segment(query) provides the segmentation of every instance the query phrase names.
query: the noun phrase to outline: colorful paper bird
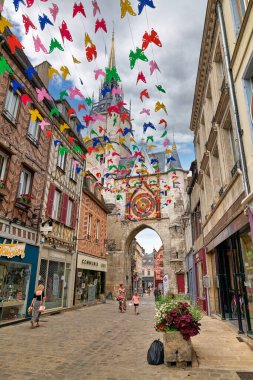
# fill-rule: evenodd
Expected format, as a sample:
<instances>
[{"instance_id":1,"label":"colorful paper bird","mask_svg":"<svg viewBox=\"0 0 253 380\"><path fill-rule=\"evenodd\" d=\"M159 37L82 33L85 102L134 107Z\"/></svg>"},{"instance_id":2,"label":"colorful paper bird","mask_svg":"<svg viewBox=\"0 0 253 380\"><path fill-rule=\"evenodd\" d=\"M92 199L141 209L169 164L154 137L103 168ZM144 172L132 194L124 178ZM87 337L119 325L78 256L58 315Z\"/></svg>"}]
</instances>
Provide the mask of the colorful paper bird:
<instances>
[{"instance_id":1,"label":"colorful paper bird","mask_svg":"<svg viewBox=\"0 0 253 380\"><path fill-rule=\"evenodd\" d=\"M73 7L73 18L79 13L83 15L85 18L86 16L86 15L83 4L80 2L79 4L75 3Z\"/></svg>"},{"instance_id":2,"label":"colorful paper bird","mask_svg":"<svg viewBox=\"0 0 253 380\"><path fill-rule=\"evenodd\" d=\"M32 6L33 5L35 0L26 0L27 6L28 8Z\"/></svg>"},{"instance_id":3,"label":"colorful paper bird","mask_svg":"<svg viewBox=\"0 0 253 380\"><path fill-rule=\"evenodd\" d=\"M6 27L13 27L13 24L2 15L1 14L0 25L0 33L2 33L3 34Z\"/></svg>"},{"instance_id":4,"label":"colorful paper bird","mask_svg":"<svg viewBox=\"0 0 253 380\"><path fill-rule=\"evenodd\" d=\"M33 36L33 37L35 52L40 52L41 49L45 54L47 54L47 50L41 41L40 37L37 34L37 37Z\"/></svg>"},{"instance_id":5,"label":"colorful paper bird","mask_svg":"<svg viewBox=\"0 0 253 380\"><path fill-rule=\"evenodd\" d=\"M33 75L37 75L39 73L32 67L34 66L29 66L28 68L27 66L27 70L26 68L24 72L30 81L31 79L32 81Z\"/></svg>"},{"instance_id":6,"label":"colorful paper bird","mask_svg":"<svg viewBox=\"0 0 253 380\"><path fill-rule=\"evenodd\" d=\"M164 148L165 147L170 145L170 140L169 139L165 139L163 143Z\"/></svg>"},{"instance_id":7,"label":"colorful paper bird","mask_svg":"<svg viewBox=\"0 0 253 380\"><path fill-rule=\"evenodd\" d=\"M131 50L129 56L130 63L130 67L132 70L135 66L136 62L138 59L146 62L148 61L148 59L147 57L141 49L137 47L135 52Z\"/></svg>"},{"instance_id":8,"label":"colorful paper bird","mask_svg":"<svg viewBox=\"0 0 253 380\"><path fill-rule=\"evenodd\" d=\"M147 136L146 142L148 143L149 141L154 142L154 136ZM151 163L152 163L152 162L151 161Z\"/></svg>"},{"instance_id":9,"label":"colorful paper bird","mask_svg":"<svg viewBox=\"0 0 253 380\"><path fill-rule=\"evenodd\" d=\"M147 89L144 89L140 94L140 99L143 103L143 97L145 97L149 99L150 97Z\"/></svg>"},{"instance_id":10,"label":"colorful paper bird","mask_svg":"<svg viewBox=\"0 0 253 380\"><path fill-rule=\"evenodd\" d=\"M86 105L84 104L78 104L78 110L80 113L81 109L87 110L86 109Z\"/></svg>"},{"instance_id":11,"label":"colorful paper bird","mask_svg":"<svg viewBox=\"0 0 253 380\"><path fill-rule=\"evenodd\" d=\"M124 136L126 136L129 132L133 137L133 132L131 128L124 128L123 135Z\"/></svg>"},{"instance_id":12,"label":"colorful paper bird","mask_svg":"<svg viewBox=\"0 0 253 380\"><path fill-rule=\"evenodd\" d=\"M105 97L107 93L111 93L111 90L109 86L105 86L105 84L101 91L101 95L104 97Z\"/></svg>"},{"instance_id":13,"label":"colorful paper bird","mask_svg":"<svg viewBox=\"0 0 253 380\"><path fill-rule=\"evenodd\" d=\"M89 45L94 45L88 33L85 33L85 40L84 38L85 43L85 47L87 47Z\"/></svg>"},{"instance_id":14,"label":"colorful paper bird","mask_svg":"<svg viewBox=\"0 0 253 380\"><path fill-rule=\"evenodd\" d=\"M24 47L13 33L11 36L7 36L7 42L11 51L12 54L14 54L17 48L18 49L24 49Z\"/></svg>"},{"instance_id":15,"label":"colorful paper bird","mask_svg":"<svg viewBox=\"0 0 253 380\"><path fill-rule=\"evenodd\" d=\"M167 122L163 119L162 118L159 122L159 125L164 124L164 127L166 130L167 126Z\"/></svg>"},{"instance_id":16,"label":"colorful paper bird","mask_svg":"<svg viewBox=\"0 0 253 380\"><path fill-rule=\"evenodd\" d=\"M168 131L166 129L161 136L161 138L165 137L167 135Z\"/></svg>"},{"instance_id":17,"label":"colorful paper bird","mask_svg":"<svg viewBox=\"0 0 253 380\"><path fill-rule=\"evenodd\" d=\"M85 98L85 100L88 106L91 106L92 104L92 99L90 97L86 97L88 98Z\"/></svg>"},{"instance_id":18,"label":"colorful paper bird","mask_svg":"<svg viewBox=\"0 0 253 380\"><path fill-rule=\"evenodd\" d=\"M48 15L43 14L43 15L38 17L41 29L43 31L46 25L47 24L52 26L54 25L47 16Z\"/></svg>"},{"instance_id":19,"label":"colorful paper bird","mask_svg":"<svg viewBox=\"0 0 253 380\"><path fill-rule=\"evenodd\" d=\"M53 136L52 135L52 131L45 131L45 134L49 137Z\"/></svg>"},{"instance_id":20,"label":"colorful paper bird","mask_svg":"<svg viewBox=\"0 0 253 380\"><path fill-rule=\"evenodd\" d=\"M168 157L166 161L167 165L169 162L176 161L176 159L172 156L170 157Z\"/></svg>"},{"instance_id":21,"label":"colorful paper bird","mask_svg":"<svg viewBox=\"0 0 253 380\"><path fill-rule=\"evenodd\" d=\"M100 10L100 9L96 0L92 0L93 10L93 16L95 17L97 13L101 13Z\"/></svg>"},{"instance_id":22,"label":"colorful paper bird","mask_svg":"<svg viewBox=\"0 0 253 380\"><path fill-rule=\"evenodd\" d=\"M59 127L61 132L62 132L66 129L70 129L69 125L65 123L64 124L60 124Z\"/></svg>"},{"instance_id":23,"label":"colorful paper bird","mask_svg":"<svg viewBox=\"0 0 253 380\"><path fill-rule=\"evenodd\" d=\"M150 68L150 75L152 75L155 70L161 71L160 70L157 64L154 60L152 60L149 62Z\"/></svg>"},{"instance_id":24,"label":"colorful paper bird","mask_svg":"<svg viewBox=\"0 0 253 380\"><path fill-rule=\"evenodd\" d=\"M39 125L42 131L43 130L44 130L45 127L50 126L50 125L49 121L48 123L45 119L43 120L39 123Z\"/></svg>"},{"instance_id":25,"label":"colorful paper bird","mask_svg":"<svg viewBox=\"0 0 253 380\"><path fill-rule=\"evenodd\" d=\"M55 116L59 116L60 114L59 110L55 107L53 107L50 112L50 116L53 117L55 114Z\"/></svg>"},{"instance_id":26,"label":"colorful paper bird","mask_svg":"<svg viewBox=\"0 0 253 380\"><path fill-rule=\"evenodd\" d=\"M89 62L93 61L92 60L97 58L97 53L96 46L94 45L90 45L92 46L87 46L86 49L86 57L88 61Z\"/></svg>"},{"instance_id":27,"label":"colorful paper bird","mask_svg":"<svg viewBox=\"0 0 253 380\"><path fill-rule=\"evenodd\" d=\"M144 72L139 72L137 78L136 85L140 80L144 83L146 83L146 79L143 73Z\"/></svg>"},{"instance_id":28,"label":"colorful paper bird","mask_svg":"<svg viewBox=\"0 0 253 380\"><path fill-rule=\"evenodd\" d=\"M99 29L105 30L103 31L107 33L107 28L105 20L102 18L101 20L97 19L95 23L95 32L96 34Z\"/></svg>"},{"instance_id":29,"label":"colorful paper bird","mask_svg":"<svg viewBox=\"0 0 253 380\"><path fill-rule=\"evenodd\" d=\"M53 19L55 23L57 15L59 11L59 10L58 6L56 4L52 4L52 8L49 8L49 10L53 18Z\"/></svg>"},{"instance_id":30,"label":"colorful paper bird","mask_svg":"<svg viewBox=\"0 0 253 380\"><path fill-rule=\"evenodd\" d=\"M11 81L12 84L12 88L14 93L19 89L24 89L24 86L22 85L17 81L13 79Z\"/></svg>"},{"instance_id":31,"label":"colorful paper bird","mask_svg":"<svg viewBox=\"0 0 253 380\"><path fill-rule=\"evenodd\" d=\"M148 148L148 150L151 150L157 147L156 145L149 145Z\"/></svg>"},{"instance_id":32,"label":"colorful paper bird","mask_svg":"<svg viewBox=\"0 0 253 380\"><path fill-rule=\"evenodd\" d=\"M84 117L83 115L83 119L86 124L87 128L88 127L90 122L93 121L93 117L89 115L85 115Z\"/></svg>"},{"instance_id":33,"label":"colorful paper bird","mask_svg":"<svg viewBox=\"0 0 253 380\"><path fill-rule=\"evenodd\" d=\"M156 130L155 126L150 122L146 123L143 124L143 128L144 134L146 132L148 128L150 128L154 130Z\"/></svg>"},{"instance_id":34,"label":"colorful paper bird","mask_svg":"<svg viewBox=\"0 0 253 380\"><path fill-rule=\"evenodd\" d=\"M79 64L82 63L78 60L72 55L72 59L75 64Z\"/></svg>"},{"instance_id":35,"label":"colorful paper bird","mask_svg":"<svg viewBox=\"0 0 253 380\"><path fill-rule=\"evenodd\" d=\"M148 114L146 115L150 116L150 109L146 109L144 107L140 113L141 114Z\"/></svg>"},{"instance_id":36,"label":"colorful paper bird","mask_svg":"<svg viewBox=\"0 0 253 380\"><path fill-rule=\"evenodd\" d=\"M164 104L164 103L157 101L155 107L155 112L157 112L162 109L163 109L166 114L167 114L167 110L165 105Z\"/></svg>"},{"instance_id":37,"label":"colorful paper bird","mask_svg":"<svg viewBox=\"0 0 253 380\"><path fill-rule=\"evenodd\" d=\"M142 13L144 6L148 6L152 8L155 8L155 5L153 4L153 0L137 0L139 1L138 8L138 15L140 15Z\"/></svg>"},{"instance_id":38,"label":"colorful paper bird","mask_svg":"<svg viewBox=\"0 0 253 380\"><path fill-rule=\"evenodd\" d=\"M21 4L26 5L24 1L25 0L13 0L13 2L15 9L16 13L19 9L20 2L21 3L23 3Z\"/></svg>"},{"instance_id":39,"label":"colorful paper bird","mask_svg":"<svg viewBox=\"0 0 253 380\"><path fill-rule=\"evenodd\" d=\"M40 102L44 100L44 99L51 100L52 100L51 96L48 93L44 87L40 89L38 88L36 88L36 90L38 97L38 101Z\"/></svg>"},{"instance_id":40,"label":"colorful paper bird","mask_svg":"<svg viewBox=\"0 0 253 380\"><path fill-rule=\"evenodd\" d=\"M67 113L69 118L71 115L76 115L76 112L74 108L69 108L68 112Z\"/></svg>"},{"instance_id":41,"label":"colorful paper bird","mask_svg":"<svg viewBox=\"0 0 253 380\"><path fill-rule=\"evenodd\" d=\"M104 123L106 122L106 117L100 114L95 114L93 115L92 116L93 122L98 121L100 121Z\"/></svg>"},{"instance_id":42,"label":"colorful paper bird","mask_svg":"<svg viewBox=\"0 0 253 380\"><path fill-rule=\"evenodd\" d=\"M136 16L136 14L133 9L131 4L130 0L120 0L121 16L121 18L124 18L126 14L127 13L128 13L133 16Z\"/></svg>"},{"instance_id":43,"label":"colorful paper bird","mask_svg":"<svg viewBox=\"0 0 253 380\"><path fill-rule=\"evenodd\" d=\"M60 33L62 37L63 42L64 44L64 38L68 39L67 40L72 42L73 41L72 36L65 21L62 21L62 23L60 27L59 26Z\"/></svg>"},{"instance_id":44,"label":"colorful paper bird","mask_svg":"<svg viewBox=\"0 0 253 380\"><path fill-rule=\"evenodd\" d=\"M77 132L81 132L79 131L85 128L85 126L81 124L80 124L78 124L77 127Z\"/></svg>"},{"instance_id":45,"label":"colorful paper bird","mask_svg":"<svg viewBox=\"0 0 253 380\"><path fill-rule=\"evenodd\" d=\"M27 15L22 15L22 18L25 29L25 34L28 34L30 28L34 29L35 30L37 29L30 19Z\"/></svg>"},{"instance_id":46,"label":"colorful paper bird","mask_svg":"<svg viewBox=\"0 0 253 380\"><path fill-rule=\"evenodd\" d=\"M29 109L29 112L31 116L31 119L33 122L37 120L38 119L42 121L43 119L38 110L36 109Z\"/></svg>"},{"instance_id":47,"label":"colorful paper bird","mask_svg":"<svg viewBox=\"0 0 253 380\"><path fill-rule=\"evenodd\" d=\"M120 116L120 119L123 124L124 124L126 120L130 122L130 116L127 112L123 112Z\"/></svg>"},{"instance_id":48,"label":"colorful paper bird","mask_svg":"<svg viewBox=\"0 0 253 380\"><path fill-rule=\"evenodd\" d=\"M114 96L118 94L118 95L122 95L123 93L123 91L118 87L113 87L112 92L112 96Z\"/></svg>"},{"instance_id":49,"label":"colorful paper bird","mask_svg":"<svg viewBox=\"0 0 253 380\"><path fill-rule=\"evenodd\" d=\"M77 87L73 88L71 87L69 90L69 95L70 99L74 99L77 95L78 96L82 98L84 98L84 95L82 93Z\"/></svg>"},{"instance_id":50,"label":"colorful paper bird","mask_svg":"<svg viewBox=\"0 0 253 380\"><path fill-rule=\"evenodd\" d=\"M116 133L116 134L120 133L123 134L123 129L121 128L119 128Z\"/></svg>"},{"instance_id":51,"label":"colorful paper bird","mask_svg":"<svg viewBox=\"0 0 253 380\"><path fill-rule=\"evenodd\" d=\"M161 86L163 85L156 85L156 87L158 90L159 91L165 93L166 93L165 89Z\"/></svg>"},{"instance_id":52,"label":"colorful paper bird","mask_svg":"<svg viewBox=\"0 0 253 380\"><path fill-rule=\"evenodd\" d=\"M146 50L148 47L150 43L154 43L156 45L160 47L162 47L162 44L157 33L154 29L152 29L150 34L146 31L143 36L142 41L142 50Z\"/></svg>"},{"instance_id":53,"label":"colorful paper bird","mask_svg":"<svg viewBox=\"0 0 253 380\"><path fill-rule=\"evenodd\" d=\"M24 95L20 95L22 96L20 97L22 102L24 106L26 106L28 102L32 102L32 99L26 94L22 94Z\"/></svg>"},{"instance_id":54,"label":"colorful paper bird","mask_svg":"<svg viewBox=\"0 0 253 380\"><path fill-rule=\"evenodd\" d=\"M62 46L56 38L52 38L50 44L49 49L49 53L52 53L56 48L61 51L64 51L64 48Z\"/></svg>"},{"instance_id":55,"label":"colorful paper bird","mask_svg":"<svg viewBox=\"0 0 253 380\"><path fill-rule=\"evenodd\" d=\"M96 81L99 77L100 76L105 77L106 74L105 73L102 69L96 69L98 70L94 70L95 75L95 79Z\"/></svg>"},{"instance_id":56,"label":"colorful paper bird","mask_svg":"<svg viewBox=\"0 0 253 380\"><path fill-rule=\"evenodd\" d=\"M61 66L60 71L61 69L62 75L64 80L66 80L67 76L71 74L70 73L68 67L64 66Z\"/></svg>"},{"instance_id":57,"label":"colorful paper bird","mask_svg":"<svg viewBox=\"0 0 253 380\"><path fill-rule=\"evenodd\" d=\"M60 74L58 70L51 66L51 67L48 68L48 76L51 81L52 79L54 74L60 76Z\"/></svg>"},{"instance_id":58,"label":"colorful paper bird","mask_svg":"<svg viewBox=\"0 0 253 380\"><path fill-rule=\"evenodd\" d=\"M108 83L112 81L113 79L117 82L120 82L121 80L118 74L116 67L112 67L112 69L108 68L105 69L106 73L106 75L105 82Z\"/></svg>"}]
</instances>

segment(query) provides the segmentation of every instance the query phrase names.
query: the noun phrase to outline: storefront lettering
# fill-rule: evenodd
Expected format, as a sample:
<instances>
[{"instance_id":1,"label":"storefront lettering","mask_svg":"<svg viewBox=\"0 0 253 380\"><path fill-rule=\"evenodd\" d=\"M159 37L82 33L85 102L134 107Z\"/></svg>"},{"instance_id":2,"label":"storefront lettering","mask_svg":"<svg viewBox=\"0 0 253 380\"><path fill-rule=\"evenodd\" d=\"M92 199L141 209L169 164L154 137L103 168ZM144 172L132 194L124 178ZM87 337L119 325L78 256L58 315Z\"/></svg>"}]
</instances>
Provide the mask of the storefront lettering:
<instances>
[{"instance_id":1,"label":"storefront lettering","mask_svg":"<svg viewBox=\"0 0 253 380\"><path fill-rule=\"evenodd\" d=\"M97 262L86 260L83 259L82 262L84 264L95 266L98 266L98 262Z\"/></svg>"},{"instance_id":2,"label":"storefront lettering","mask_svg":"<svg viewBox=\"0 0 253 380\"><path fill-rule=\"evenodd\" d=\"M17 256L21 256L21 258L24 258L25 256L25 250L26 244L22 244L19 243L15 244L0 244L0 256L6 257L8 258L12 258Z\"/></svg>"}]
</instances>

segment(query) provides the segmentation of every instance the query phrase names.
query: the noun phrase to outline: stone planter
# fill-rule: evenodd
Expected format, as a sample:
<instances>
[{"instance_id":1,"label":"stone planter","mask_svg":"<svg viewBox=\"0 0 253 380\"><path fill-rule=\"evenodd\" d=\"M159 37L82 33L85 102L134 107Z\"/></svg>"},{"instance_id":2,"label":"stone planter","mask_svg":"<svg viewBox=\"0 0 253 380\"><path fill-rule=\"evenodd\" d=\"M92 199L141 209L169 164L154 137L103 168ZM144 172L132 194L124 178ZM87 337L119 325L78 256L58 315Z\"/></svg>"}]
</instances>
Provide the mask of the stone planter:
<instances>
[{"instance_id":1,"label":"stone planter","mask_svg":"<svg viewBox=\"0 0 253 380\"><path fill-rule=\"evenodd\" d=\"M184 367L191 365L192 361L193 350L191 340L185 340L181 334L181 333L177 331L167 332L163 333L164 351L164 360L165 364L169 366Z\"/></svg>"}]
</instances>

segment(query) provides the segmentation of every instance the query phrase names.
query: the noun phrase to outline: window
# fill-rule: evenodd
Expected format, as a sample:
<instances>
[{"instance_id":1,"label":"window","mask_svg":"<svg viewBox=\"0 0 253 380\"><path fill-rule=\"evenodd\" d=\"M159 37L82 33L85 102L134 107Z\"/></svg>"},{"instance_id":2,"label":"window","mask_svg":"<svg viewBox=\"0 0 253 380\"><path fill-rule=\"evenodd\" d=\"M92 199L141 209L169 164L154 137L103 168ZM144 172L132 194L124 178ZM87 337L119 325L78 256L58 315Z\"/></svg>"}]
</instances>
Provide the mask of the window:
<instances>
[{"instance_id":1,"label":"window","mask_svg":"<svg viewBox=\"0 0 253 380\"><path fill-rule=\"evenodd\" d=\"M61 192L57 190L55 190L54 195L53 203L52 218L56 220L58 220L59 216L59 209L61 196Z\"/></svg>"},{"instance_id":2,"label":"window","mask_svg":"<svg viewBox=\"0 0 253 380\"><path fill-rule=\"evenodd\" d=\"M147 273L148 271L148 276L150 276L150 269L148 269L148 270Z\"/></svg>"},{"instance_id":3,"label":"window","mask_svg":"<svg viewBox=\"0 0 253 380\"><path fill-rule=\"evenodd\" d=\"M32 178L32 173L28 170L25 168L24 167L20 175L20 177L18 191L18 196L22 195L23 194L30 194Z\"/></svg>"},{"instance_id":4,"label":"window","mask_svg":"<svg viewBox=\"0 0 253 380\"><path fill-rule=\"evenodd\" d=\"M71 180L76 181L77 175L76 168L76 164L75 160L72 160L71 168L70 173L70 179L73 179Z\"/></svg>"},{"instance_id":5,"label":"window","mask_svg":"<svg viewBox=\"0 0 253 380\"><path fill-rule=\"evenodd\" d=\"M66 224L67 226L71 226L72 224L73 207L73 201L70 199L69 198L67 212Z\"/></svg>"},{"instance_id":6,"label":"window","mask_svg":"<svg viewBox=\"0 0 253 380\"><path fill-rule=\"evenodd\" d=\"M200 204L199 202L198 204L194 210L192 214L192 221L193 233L194 241L199 237L202 231L201 213Z\"/></svg>"},{"instance_id":7,"label":"window","mask_svg":"<svg viewBox=\"0 0 253 380\"><path fill-rule=\"evenodd\" d=\"M19 104L20 98L17 92L14 93L14 92L11 86L9 86L7 93L6 99L5 101L4 112L9 119L14 123L15 123L17 119L17 115Z\"/></svg>"},{"instance_id":8,"label":"window","mask_svg":"<svg viewBox=\"0 0 253 380\"><path fill-rule=\"evenodd\" d=\"M6 172L7 165L8 159L8 155L2 151L0 149L0 181L4 181Z\"/></svg>"},{"instance_id":9,"label":"window","mask_svg":"<svg viewBox=\"0 0 253 380\"><path fill-rule=\"evenodd\" d=\"M99 220L96 221L96 224L95 237L97 243L99 239Z\"/></svg>"},{"instance_id":10,"label":"window","mask_svg":"<svg viewBox=\"0 0 253 380\"><path fill-rule=\"evenodd\" d=\"M246 12L248 4L249 4L249 0L231 0L232 11L233 15L234 26L235 28L236 36L238 36L242 22Z\"/></svg>"},{"instance_id":11,"label":"window","mask_svg":"<svg viewBox=\"0 0 253 380\"><path fill-rule=\"evenodd\" d=\"M60 169L65 170L66 160L66 155L65 151L63 154L60 154L59 150L58 153L58 158L57 165Z\"/></svg>"},{"instance_id":12,"label":"window","mask_svg":"<svg viewBox=\"0 0 253 380\"><path fill-rule=\"evenodd\" d=\"M32 141L36 143L37 143L38 138L39 134L39 122L38 120L34 121L33 122L31 118L30 121L28 131L28 138Z\"/></svg>"},{"instance_id":13,"label":"window","mask_svg":"<svg viewBox=\"0 0 253 380\"><path fill-rule=\"evenodd\" d=\"M90 240L91 234L91 229L92 219L92 215L90 214L88 215L88 219L87 234L87 239Z\"/></svg>"}]
</instances>

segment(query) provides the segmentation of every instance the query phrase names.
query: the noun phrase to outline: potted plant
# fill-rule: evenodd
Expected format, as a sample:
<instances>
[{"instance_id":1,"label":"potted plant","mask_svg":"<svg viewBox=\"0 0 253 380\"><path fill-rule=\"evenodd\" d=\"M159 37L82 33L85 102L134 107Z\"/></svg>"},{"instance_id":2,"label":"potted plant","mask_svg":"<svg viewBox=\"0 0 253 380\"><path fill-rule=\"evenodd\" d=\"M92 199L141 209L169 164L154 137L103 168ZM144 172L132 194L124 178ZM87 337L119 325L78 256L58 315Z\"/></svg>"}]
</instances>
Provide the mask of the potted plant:
<instances>
[{"instance_id":1,"label":"potted plant","mask_svg":"<svg viewBox=\"0 0 253 380\"><path fill-rule=\"evenodd\" d=\"M156 304L155 325L155 329L160 332L163 332L164 348L164 357L165 363L172 366L175 365L179 367L189 365L192 361L192 353L193 353L191 341L191 337L200 333L200 325L199 321L202 316L201 310L197 307L192 305L186 301L184 297L179 295L178 297L174 296L161 297L159 301Z\"/></svg>"},{"instance_id":2,"label":"potted plant","mask_svg":"<svg viewBox=\"0 0 253 380\"><path fill-rule=\"evenodd\" d=\"M23 209L27 209L31 207L31 201L33 197L29 194L20 194L20 195L17 199L17 206Z\"/></svg>"}]
</instances>

